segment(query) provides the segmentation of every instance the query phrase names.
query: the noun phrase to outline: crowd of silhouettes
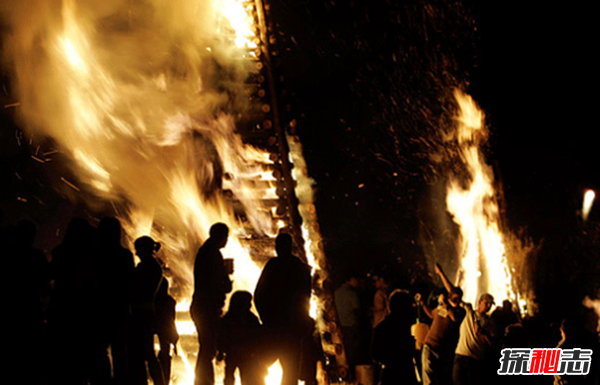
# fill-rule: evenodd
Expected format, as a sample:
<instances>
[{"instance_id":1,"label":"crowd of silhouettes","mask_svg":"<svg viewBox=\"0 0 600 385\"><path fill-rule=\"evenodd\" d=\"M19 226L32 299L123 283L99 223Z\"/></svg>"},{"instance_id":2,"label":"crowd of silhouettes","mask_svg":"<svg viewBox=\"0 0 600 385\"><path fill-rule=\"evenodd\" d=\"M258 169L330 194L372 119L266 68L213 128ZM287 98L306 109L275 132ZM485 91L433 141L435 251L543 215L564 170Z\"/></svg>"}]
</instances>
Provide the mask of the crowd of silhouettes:
<instances>
[{"instance_id":1,"label":"crowd of silhouettes","mask_svg":"<svg viewBox=\"0 0 600 385\"><path fill-rule=\"evenodd\" d=\"M70 220L61 243L47 255L33 247L37 228L31 221L21 221L16 226L0 227L5 272L9 273L4 281L6 292L16 293L4 303L6 310L15 316L7 334L7 344L15 353L9 363L19 374L19 383L41 385L145 385L149 383L148 374L155 385L170 384L172 356L179 338L175 324L176 302L169 294L169 284L157 255L162 245L147 235L134 240L133 249L140 262L135 263L133 253L122 244L123 236L121 225L117 218L107 217L94 226L81 217ZM316 364L322 356L314 322L308 315L311 290L310 268L292 253L293 243L290 234L280 234L275 241L277 256L266 264L256 288L256 307L259 317L253 313L253 294L244 290L232 293L228 310L223 314L226 296L232 291L233 264L223 258L220 250L227 244L229 229L225 224L217 223L211 227L209 237L198 251L194 264L194 290L190 312L198 332L199 348L195 384L215 384L213 359L225 360L225 384L234 384L234 372L239 369L242 385L264 384L267 368L280 359L284 384L296 384L300 378L310 385L316 383ZM154 341L157 336L160 346L157 353Z\"/></svg>"},{"instance_id":2,"label":"crowd of silhouettes","mask_svg":"<svg viewBox=\"0 0 600 385\"><path fill-rule=\"evenodd\" d=\"M141 262L135 265L133 255L122 243L121 223L116 218L106 217L95 227L83 218L73 218L68 225L61 243L51 251L50 259L33 246L36 235L36 225L30 221L21 221L15 226L2 227L0 232L7 286L14 295L6 308L15 316L10 328L9 345L13 351L11 365L19 379L14 383L60 385L106 384L125 385L148 384L146 364L156 385L167 384L169 379L171 350L178 338L175 326L175 301L168 293L168 284L155 254L161 246L148 236L135 240L135 251ZM161 351L158 358L154 350L154 335L158 335L161 342Z\"/></svg>"},{"instance_id":3,"label":"crowd of silhouettes","mask_svg":"<svg viewBox=\"0 0 600 385\"><path fill-rule=\"evenodd\" d=\"M149 375L155 385L168 385L171 380L171 362L179 337L175 326L176 302L169 294L169 285L157 254L162 246L149 236L139 237L133 244L139 263L135 264L132 252L122 245L123 236L120 221L108 216L95 227L82 218L75 218L69 223L61 243L47 256L34 246L36 225L24 219L13 226L0 226L0 238L4 275L4 309L10 324L5 330L5 349L10 353L4 363L19 377L18 384L51 385L147 385ZM337 372L348 382L374 382L380 385L405 384L479 385L507 380L498 373L502 348L579 348L597 350L599 335L587 332L580 317L572 315L553 325L539 316L523 317L511 301L507 300L493 310L495 303L493 295L484 292L474 304L464 302L462 289L452 284L440 266L434 269L443 286L433 290L423 287L411 292L403 290L383 273L370 274L370 283L363 274L351 273L333 294L348 371ZM233 385L238 370L242 385L263 385L269 367L278 359L283 369L282 385L316 384L316 363L324 358L314 320L309 316L311 289L310 267L293 254L293 237L283 232L275 240L276 257L267 260L253 293L240 290L233 292L233 264L220 253L228 241L229 227L218 222L210 228L209 237L199 249L194 264L194 290L190 312L197 329L199 345L195 385L213 385L215 381L213 359L225 362L224 385ZM579 384L598 384L597 360L593 360L589 375L511 376L510 382L564 385ZM376 367L376 377L370 380L357 368L361 365ZM422 311L418 319L429 326L421 329L416 315ZM224 314L227 294L231 294L228 308ZM159 352L154 347L155 336L159 342Z\"/></svg>"},{"instance_id":4,"label":"crowd of silhouettes","mask_svg":"<svg viewBox=\"0 0 600 385\"><path fill-rule=\"evenodd\" d=\"M309 315L309 304L311 292L311 279L310 268L293 254L293 238L287 233L280 233L275 240L276 257L267 262L256 285L254 298L249 291L236 291L231 296L228 311L223 316L226 294L232 291L232 282L229 275L233 273L233 267L227 264L220 251L227 245L229 230L225 224L217 223L211 227L209 237L199 249L194 264L195 289L190 312L198 331L199 349L196 368L196 385L211 385L215 383L213 358L225 361L225 385L234 384L234 371L239 370L242 385L264 384L267 369L279 359L283 373L282 385L298 384L299 379L310 385L315 384L317 362L322 355L315 333L315 324ZM260 319L251 311L253 300Z\"/></svg>"},{"instance_id":5,"label":"crowd of silhouettes","mask_svg":"<svg viewBox=\"0 0 600 385\"><path fill-rule=\"evenodd\" d=\"M593 312L582 309L581 313L567 315L560 323L545 319L542 315L522 316L517 306L509 300L494 308L495 298L488 293L482 293L474 304L464 302L462 290L450 282L440 265L436 264L434 270L442 284L441 288L429 289L428 285L421 285L409 291L401 289L403 282L392 281L385 272L366 274L350 272L333 294L341 328L348 367L348 379L357 383L372 382L381 385L407 384L444 385L474 385L504 383L524 383L564 385L571 384L599 384L598 361L592 360L588 375L541 375L535 376L521 375L499 376L501 350L505 348L576 348L598 350L600 336L584 326L584 317L588 316L595 327ZM375 366L374 379L369 379L368 372L357 369ZM360 322L366 317L370 318L371 323Z\"/></svg>"}]
</instances>

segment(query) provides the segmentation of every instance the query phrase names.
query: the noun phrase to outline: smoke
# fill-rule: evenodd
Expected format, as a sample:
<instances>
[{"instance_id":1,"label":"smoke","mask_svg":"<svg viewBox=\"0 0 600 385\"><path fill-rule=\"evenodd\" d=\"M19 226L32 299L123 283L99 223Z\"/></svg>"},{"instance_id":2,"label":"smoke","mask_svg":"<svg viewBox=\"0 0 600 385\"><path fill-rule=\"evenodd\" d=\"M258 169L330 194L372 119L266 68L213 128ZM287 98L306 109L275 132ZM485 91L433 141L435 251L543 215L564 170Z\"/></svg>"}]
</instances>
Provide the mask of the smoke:
<instances>
[{"instance_id":1,"label":"smoke","mask_svg":"<svg viewBox=\"0 0 600 385\"><path fill-rule=\"evenodd\" d=\"M10 70L14 97L20 103L18 119L20 124L35 142L58 152L56 156L66 160L68 171L58 176L58 168L53 168L59 189L76 200L110 202L118 211L130 237L151 233L165 243L171 254L179 256L172 262L190 265L177 254L188 254L207 233L212 222L223 221L233 226L237 233L245 231L235 218L231 203L222 192L229 189L242 204L254 231L259 234L272 234L271 220L255 201L261 197L251 180L270 163L263 153L244 144L236 131L236 116L250 109L244 83L251 73L248 47L239 47L239 39L220 2L179 0L119 0L99 1L85 0L43 1L29 0L0 5L0 10L5 32L3 38L3 64ZM55 162L49 157L42 160L49 169Z\"/></svg>"}]
</instances>

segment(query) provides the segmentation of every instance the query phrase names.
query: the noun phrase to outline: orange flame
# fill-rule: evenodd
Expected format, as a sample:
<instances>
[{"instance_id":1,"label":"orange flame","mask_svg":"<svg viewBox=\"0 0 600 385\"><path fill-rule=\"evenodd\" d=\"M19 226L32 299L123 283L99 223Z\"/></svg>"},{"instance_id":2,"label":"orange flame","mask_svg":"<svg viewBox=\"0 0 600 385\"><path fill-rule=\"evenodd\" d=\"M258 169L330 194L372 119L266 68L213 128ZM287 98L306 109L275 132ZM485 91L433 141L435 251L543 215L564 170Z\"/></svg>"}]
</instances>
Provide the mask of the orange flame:
<instances>
[{"instance_id":1,"label":"orange flame","mask_svg":"<svg viewBox=\"0 0 600 385\"><path fill-rule=\"evenodd\" d=\"M484 292L494 295L495 299L500 301L506 298L514 299L516 295L512 283L511 273L507 263L505 241L500 225L500 214L494 187L494 176L491 167L487 165L481 152L480 147L487 134L484 124L484 116L471 97L456 90L455 97L459 107L459 113L456 118L457 128L451 138L457 142L460 157L468 173L468 181L465 187L458 178L452 178L448 184L447 197L447 209L460 229L459 249L463 288L466 301L475 303L478 295Z\"/></svg>"},{"instance_id":2,"label":"orange flame","mask_svg":"<svg viewBox=\"0 0 600 385\"><path fill-rule=\"evenodd\" d=\"M219 14L228 22L229 26L233 31L233 39L237 47L242 48L257 48L256 40L255 26L250 13L247 8L251 8L252 5L245 6L243 1L237 0L217 0L215 4Z\"/></svg>"}]
</instances>

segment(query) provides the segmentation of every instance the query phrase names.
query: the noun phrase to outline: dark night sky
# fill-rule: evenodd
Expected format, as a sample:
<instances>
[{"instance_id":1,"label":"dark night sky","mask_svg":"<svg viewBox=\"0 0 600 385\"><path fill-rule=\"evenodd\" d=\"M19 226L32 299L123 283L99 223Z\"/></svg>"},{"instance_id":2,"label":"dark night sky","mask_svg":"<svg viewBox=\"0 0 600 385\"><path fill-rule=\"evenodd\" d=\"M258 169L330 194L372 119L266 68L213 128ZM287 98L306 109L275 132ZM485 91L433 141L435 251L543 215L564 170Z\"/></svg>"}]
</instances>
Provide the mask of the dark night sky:
<instances>
[{"instance_id":1,"label":"dark night sky","mask_svg":"<svg viewBox=\"0 0 600 385\"><path fill-rule=\"evenodd\" d=\"M580 251L587 241L575 215L585 187L600 188L600 181L596 169L595 106L599 81L593 56L597 39L591 12L563 5L511 6L499 1L466 2L369 0L282 0L273 2L271 16L278 33L278 59L276 71L286 79L281 85L291 96L282 101L292 107L283 120L298 120L298 132L304 144L309 170L317 182L317 206L326 248L331 263L364 271L396 263L399 257L409 268L400 269L399 276L408 279L426 271L418 238L431 200L434 173L427 152L429 140L446 104L437 96L451 85L462 85L484 109L492 132L485 152L504 185L508 226L523 230L537 243L543 242L539 259L556 260L563 254ZM28 154L15 154L12 148L2 145L2 180L9 180L15 160L28 158ZM549 263L542 270L554 278L540 280L540 285L565 284L565 279L557 274L565 265ZM5 118L1 141L6 142L11 135L10 122ZM10 190L3 185L2 201L6 203ZM591 223L598 223L598 214L592 210ZM389 124L396 125L397 132L390 137ZM424 108L430 114L421 116Z\"/></svg>"}]
</instances>

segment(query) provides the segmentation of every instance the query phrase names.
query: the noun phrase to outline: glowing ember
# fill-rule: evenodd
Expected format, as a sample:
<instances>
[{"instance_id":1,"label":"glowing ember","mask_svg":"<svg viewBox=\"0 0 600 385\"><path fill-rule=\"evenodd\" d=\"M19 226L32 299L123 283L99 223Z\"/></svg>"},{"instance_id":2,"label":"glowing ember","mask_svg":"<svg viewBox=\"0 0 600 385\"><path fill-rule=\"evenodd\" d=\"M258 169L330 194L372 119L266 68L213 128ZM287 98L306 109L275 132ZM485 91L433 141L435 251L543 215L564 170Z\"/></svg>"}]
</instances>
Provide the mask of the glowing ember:
<instances>
[{"instance_id":1,"label":"glowing ember","mask_svg":"<svg viewBox=\"0 0 600 385\"><path fill-rule=\"evenodd\" d=\"M595 192L592 190L586 190L585 194L584 195L582 211L582 218L585 222L586 221L588 217L595 199Z\"/></svg>"},{"instance_id":2,"label":"glowing ember","mask_svg":"<svg viewBox=\"0 0 600 385\"><path fill-rule=\"evenodd\" d=\"M478 295L484 292L490 293L499 301L508 298L514 299L516 296L512 286L511 275L506 260L505 240L500 227L500 215L494 187L494 177L491 167L485 164L480 148L487 134L484 124L484 116L470 97L456 90L455 95L459 108L456 131L451 138L458 144L458 152L468 174L466 182L455 177L449 181L447 193L447 208L460 230L459 248L462 277L461 286L464 290L465 300L474 303Z\"/></svg>"}]
</instances>

